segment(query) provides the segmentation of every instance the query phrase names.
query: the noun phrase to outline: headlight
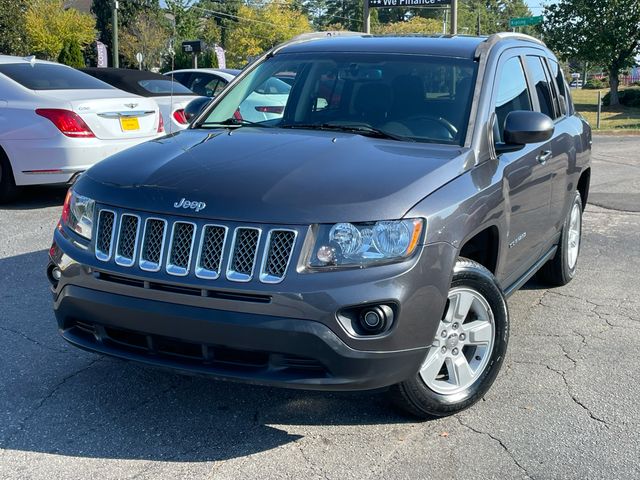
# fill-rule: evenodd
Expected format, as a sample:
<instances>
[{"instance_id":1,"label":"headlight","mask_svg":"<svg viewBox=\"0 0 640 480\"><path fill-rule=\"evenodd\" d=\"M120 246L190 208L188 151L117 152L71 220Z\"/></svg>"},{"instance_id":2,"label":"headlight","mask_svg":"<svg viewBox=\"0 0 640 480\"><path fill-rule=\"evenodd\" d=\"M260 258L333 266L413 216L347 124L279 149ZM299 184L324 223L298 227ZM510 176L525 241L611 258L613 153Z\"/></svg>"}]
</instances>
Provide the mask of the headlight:
<instances>
[{"instance_id":1,"label":"headlight","mask_svg":"<svg viewBox=\"0 0 640 480\"><path fill-rule=\"evenodd\" d=\"M424 224L423 219L408 219L402 220L355 224L349 223L340 223L332 225L319 225L315 245L307 265L313 267L348 266L366 266L371 264L398 261L411 255L415 250L420 240Z\"/></svg>"},{"instance_id":2,"label":"headlight","mask_svg":"<svg viewBox=\"0 0 640 480\"><path fill-rule=\"evenodd\" d=\"M76 194L71 188L66 196L63 208L61 222L67 227L74 231L81 236L87 239L91 239L94 215L95 205L94 200L84 196Z\"/></svg>"}]
</instances>

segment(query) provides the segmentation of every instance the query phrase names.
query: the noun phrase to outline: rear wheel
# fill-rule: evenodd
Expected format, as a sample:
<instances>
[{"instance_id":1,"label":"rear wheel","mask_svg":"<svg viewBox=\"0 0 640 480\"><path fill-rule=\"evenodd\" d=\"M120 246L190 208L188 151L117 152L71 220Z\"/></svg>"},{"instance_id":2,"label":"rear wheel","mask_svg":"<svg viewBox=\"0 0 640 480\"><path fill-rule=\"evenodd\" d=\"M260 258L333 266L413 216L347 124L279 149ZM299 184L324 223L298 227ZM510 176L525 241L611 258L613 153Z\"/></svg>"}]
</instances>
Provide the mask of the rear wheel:
<instances>
[{"instance_id":1,"label":"rear wheel","mask_svg":"<svg viewBox=\"0 0 640 480\"><path fill-rule=\"evenodd\" d=\"M579 192L575 192L573 203L568 213L563 226L560 242L555 256L542 267L539 272L539 277L546 283L553 286L562 286L568 284L575 276L578 258L581 244L582 222L582 217L583 207L581 197Z\"/></svg>"},{"instance_id":2,"label":"rear wheel","mask_svg":"<svg viewBox=\"0 0 640 480\"><path fill-rule=\"evenodd\" d=\"M0 204L10 201L16 196L18 190L16 186L11 166L9 160L0 148Z\"/></svg>"},{"instance_id":3,"label":"rear wheel","mask_svg":"<svg viewBox=\"0 0 640 480\"><path fill-rule=\"evenodd\" d=\"M494 381L501 367L508 343L509 323L506 300L493 275L480 264L466 259L460 259L456 264L444 316L440 323L433 343L419 371L415 376L393 387L391 393L396 404L402 409L421 418L430 418L450 415L469 407L482 398Z\"/></svg>"}]
</instances>

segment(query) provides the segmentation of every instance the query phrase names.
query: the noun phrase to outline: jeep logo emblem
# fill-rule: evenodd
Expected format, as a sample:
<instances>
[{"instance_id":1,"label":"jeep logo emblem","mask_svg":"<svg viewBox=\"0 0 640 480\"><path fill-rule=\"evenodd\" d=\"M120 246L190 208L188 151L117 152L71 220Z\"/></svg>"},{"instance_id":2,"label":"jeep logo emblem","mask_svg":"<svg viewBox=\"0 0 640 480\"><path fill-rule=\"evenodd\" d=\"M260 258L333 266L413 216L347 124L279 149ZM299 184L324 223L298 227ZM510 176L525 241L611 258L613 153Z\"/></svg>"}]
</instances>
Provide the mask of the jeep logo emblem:
<instances>
[{"instance_id":1,"label":"jeep logo emblem","mask_svg":"<svg viewBox=\"0 0 640 480\"><path fill-rule=\"evenodd\" d=\"M206 208L206 203L204 202L190 201L183 198L179 201L174 203L174 207L177 208L192 209L198 212Z\"/></svg>"}]
</instances>

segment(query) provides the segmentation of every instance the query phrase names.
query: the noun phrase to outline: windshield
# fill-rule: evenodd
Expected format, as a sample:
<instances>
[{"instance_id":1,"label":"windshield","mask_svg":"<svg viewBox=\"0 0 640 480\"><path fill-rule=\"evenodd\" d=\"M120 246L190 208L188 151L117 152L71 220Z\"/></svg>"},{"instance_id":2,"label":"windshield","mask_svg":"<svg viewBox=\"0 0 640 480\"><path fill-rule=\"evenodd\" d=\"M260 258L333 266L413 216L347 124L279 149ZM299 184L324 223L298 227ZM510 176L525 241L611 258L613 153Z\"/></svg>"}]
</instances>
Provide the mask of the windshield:
<instances>
[{"instance_id":1,"label":"windshield","mask_svg":"<svg viewBox=\"0 0 640 480\"><path fill-rule=\"evenodd\" d=\"M477 65L473 60L443 57L394 54L342 53L314 53L310 54L279 54L264 61L231 89L198 126L211 127L222 125L248 125L265 127L351 130L363 134L377 132L391 138L436 143L463 144L466 133Z\"/></svg>"}]
</instances>

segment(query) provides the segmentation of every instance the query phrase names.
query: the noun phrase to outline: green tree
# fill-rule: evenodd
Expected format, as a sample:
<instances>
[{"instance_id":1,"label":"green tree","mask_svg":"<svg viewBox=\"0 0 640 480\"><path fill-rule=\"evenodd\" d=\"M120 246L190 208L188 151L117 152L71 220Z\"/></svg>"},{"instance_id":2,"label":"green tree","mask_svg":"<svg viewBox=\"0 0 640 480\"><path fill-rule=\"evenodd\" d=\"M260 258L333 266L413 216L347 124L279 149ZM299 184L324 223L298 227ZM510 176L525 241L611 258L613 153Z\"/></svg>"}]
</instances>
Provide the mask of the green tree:
<instances>
[{"instance_id":1,"label":"green tree","mask_svg":"<svg viewBox=\"0 0 640 480\"><path fill-rule=\"evenodd\" d=\"M242 20L236 23L235 27L228 33L227 59L230 66L241 67L246 63L249 57L259 55L274 46L299 34L312 31L308 18L304 13L288 4L280 2L268 2L259 6L241 5L238 10L237 17Z\"/></svg>"},{"instance_id":2,"label":"green tree","mask_svg":"<svg viewBox=\"0 0 640 480\"><path fill-rule=\"evenodd\" d=\"M378 25L373 28L374 33L381 34L433 34L442 32L442 23L437 20L419 17L414 17L406 21L397 21Z\"/></svg>"},{"instance_id":3,"label":"green tree","mask_svg":"<svg viewBox=\"0 0 640 480\"><path fill-rule=\"evenodd\" d=\"M169 44L170 32L167 20L163 15L161 11L141 11L123 30L119 39L120 51L126 63L130 66L137 66L138 64L136 57L137 53L141 53L143 57L142 64L143 68L152 69L158 69L162 68L165 58L169 53Z\"/></svg>"},{"instance_id":4,"label":"green tree","mask_svg":"<svg viewBox=\"0 0 640 480\"><path fill-rule=\"evenodd\" d=\"M96 28L98 31L98 39L104 43L107 47L109 52L109 58L111 58L112 46L112 8L114 0L92 0L91 13L93 13L96 19ZM159 13L160 9L159 0L120 0L118 3L118 21L119 31L126 30L137 17L140 12L152 12Z\"/></svg>"},{"instance_id":5,"label":"green tree","mask_svg":"<svg viewBox=\"0 0 640 480\"><path fill-rule=\"evenodd\" d=\"M86 66L85 63L83 53L81 48L77 41L65 41L63 48L58 57L58 62L75 68L83 68Z\"/></svg>"},{"instance_id":6,"label":"green tree","mask_svg":"<svg viewBox=\"0 0 640 480\"><path fill-rule=\"evenodd\" d=\"M640 51L640 2L636 0L559 0L557 4L552 4L544 8L545 21L542 28L546 44L564 59L571 58L606 66L609 75L610 95L610 105L619 105L618 89L620 72L633 64L635 55Z\"/></svg>"},{"instance_id":7,"label":"green tree","mask_svg":"<svg viewBox=\"0 0 640 480\"><path fill-rule=\"evenodd\" d=\"M28 0L0 0L0 54L17 55L24 55L28 53L26 47L26 24L25 17L28 6Z\"/></svg>"},{"instance_id":8,"label":"green tree","mask_svg":"<svg viewBox=\"0 0 640 480\"><path fill-rule=\"evenodd\" d=\"M65 10L63 0L32 0L25 15L25 20L28 48L31 53L38 54L48 59L57 59L66 41L73 42L82 47L95 40L95 19L90 15L71 8Z\"/></svg>"}]
</instances>

